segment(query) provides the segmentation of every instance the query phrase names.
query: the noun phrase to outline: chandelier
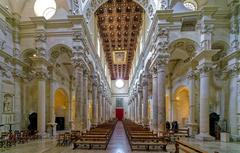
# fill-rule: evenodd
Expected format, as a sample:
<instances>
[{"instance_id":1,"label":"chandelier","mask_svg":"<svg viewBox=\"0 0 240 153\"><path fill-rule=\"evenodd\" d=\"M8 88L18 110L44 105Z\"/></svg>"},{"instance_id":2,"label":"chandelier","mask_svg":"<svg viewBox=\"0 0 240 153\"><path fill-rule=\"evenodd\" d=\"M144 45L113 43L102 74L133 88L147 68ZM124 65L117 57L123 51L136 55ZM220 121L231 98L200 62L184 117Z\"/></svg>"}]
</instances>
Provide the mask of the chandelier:
<instances>
[{"instance_id":1,"label":"chandelier","mask_svg":"<svg viewBox=\"0 0 240 153\"><path fill-rule=\"evenodd\" d=\"M42 16L46 19L48 20L49 19L53 16L55 15L56 9L56 4L55 0L36 0L34 6L34 11L36 16Z\"/></svg>"}]
</instances>

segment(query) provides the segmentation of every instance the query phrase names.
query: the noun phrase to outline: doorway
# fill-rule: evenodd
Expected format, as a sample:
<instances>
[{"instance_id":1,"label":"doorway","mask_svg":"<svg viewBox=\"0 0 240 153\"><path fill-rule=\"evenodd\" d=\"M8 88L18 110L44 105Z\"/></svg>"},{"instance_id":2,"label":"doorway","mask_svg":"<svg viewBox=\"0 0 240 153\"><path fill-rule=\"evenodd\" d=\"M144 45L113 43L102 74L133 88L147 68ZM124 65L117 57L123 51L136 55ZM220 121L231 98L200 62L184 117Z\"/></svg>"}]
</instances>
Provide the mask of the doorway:
<instances>
[{"instance_id":1,"label":"doorway","mask_svg":"<svg viewBox=\"0 0 240 153\"><path fill-rule=\"evenodd\" d=\"M122 119L123 121L124 113L124 109L122 108L117 108L116 111L116 118L121 121Z\"/></svg>"}]
</instances>

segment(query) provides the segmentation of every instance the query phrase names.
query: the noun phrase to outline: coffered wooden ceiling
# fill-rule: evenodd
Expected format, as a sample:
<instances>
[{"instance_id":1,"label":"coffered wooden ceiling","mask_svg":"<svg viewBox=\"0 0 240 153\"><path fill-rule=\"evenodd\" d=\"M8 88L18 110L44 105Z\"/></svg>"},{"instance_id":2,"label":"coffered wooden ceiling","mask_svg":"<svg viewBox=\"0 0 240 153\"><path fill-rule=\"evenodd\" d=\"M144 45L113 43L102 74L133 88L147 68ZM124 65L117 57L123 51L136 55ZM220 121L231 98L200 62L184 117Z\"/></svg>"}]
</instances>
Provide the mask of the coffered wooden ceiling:
<instances>
[{"instance_id":1,"label":"coffered wooden ceiling","mask_svg":"<svg viewBox=\"0 0 240 153\"><path fill-rule=\"evenodd\" d=\"M99 28L100 36L102 40L103 47L108 64L111 74L111 79L115 80L116 79L122 79L129 80L129 74L137 45L137 39L141 28L143 15L143 8L139 5L131 0L110 0L105 3L97 10L95 14L97 18L98 28Z\"/></svg>"}]
</instances>

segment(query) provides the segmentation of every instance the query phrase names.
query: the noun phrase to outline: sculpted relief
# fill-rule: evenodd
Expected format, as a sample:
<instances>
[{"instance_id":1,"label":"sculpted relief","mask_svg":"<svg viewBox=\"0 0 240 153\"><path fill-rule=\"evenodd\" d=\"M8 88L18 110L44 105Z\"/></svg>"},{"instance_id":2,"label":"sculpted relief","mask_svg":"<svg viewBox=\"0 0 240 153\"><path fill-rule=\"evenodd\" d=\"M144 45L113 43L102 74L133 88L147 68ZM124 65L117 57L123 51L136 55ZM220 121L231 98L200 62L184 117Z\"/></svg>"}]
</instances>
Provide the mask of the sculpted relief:
<instances>
[{"instance_id":1,"label":"sculpted relief","mask_svg":"<svg viewBox=\"0 0 240 153\"><path fill-rule=\"evenodd\" d=\"M13 95L7 94L5 94L3 98L3 112L5 113L9 113L13 112Z\"/></svg>"}]
</instances>

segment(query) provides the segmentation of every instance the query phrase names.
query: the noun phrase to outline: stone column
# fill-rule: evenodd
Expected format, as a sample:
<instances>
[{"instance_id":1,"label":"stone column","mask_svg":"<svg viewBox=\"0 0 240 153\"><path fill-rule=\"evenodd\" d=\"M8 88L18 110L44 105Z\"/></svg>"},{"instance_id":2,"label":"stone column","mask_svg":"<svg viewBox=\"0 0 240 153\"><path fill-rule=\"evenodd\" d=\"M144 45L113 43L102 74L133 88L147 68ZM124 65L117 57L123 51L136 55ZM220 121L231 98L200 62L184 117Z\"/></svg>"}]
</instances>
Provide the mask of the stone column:
<instances>
[{"instance_id":1,"label":"stone column","mask_svg":"<svg viewBox=\"0 0 240 153\"><path fill-rule=\"evenodd\" d=\"M103 94L102 108L103 109L102 114L102 118L103 118L102 122L105 122L106 121L106 117L105 113L106 109L105 107L106 99L105 94Z\"/></svg>"},{"instance_id":2,"label":"stone column","mask_svg":"<svg viewBox=\"0 0 240 153\"><path fill-rule=\"evenodd\" d=\"M198 69L200 73L200 132L197 136L196 134L196 139L203 140L214 140L214 138L209 135L209 104L210 88L209 84L210 78L210 72L212 65L210 62L206 62L205 60L202 60L199 62Z\"/></svg>"},{"instance_id":3,"label":"stone column","mask_svg":"<svg viewBox=\"0 0 240 153\"><path fill-rule=\"evenodd\" d=\"M143 123L142 118L142 113L143 115L142 110L142 87L139 83L138 88L138 96L137 94L138 100L138 104L139 104L138 108L139 122L137 123L142 124Z\"/></svg>"},{"instance_id":4,"label":"stone column","mask_svg":"<svg viewBox=\"0 0 240 153\"><path fill-rule=\"evenodd\" d=\"M73 81L73 77L71 74L69 84L69 129L72 130L73 128L73 123L72 110L73 110L72 107L72 91Z\"/></svg>"},{"instance_id":5,"label":"stone column","mask_svg":"<svg viewBox=\"0 0 240 153\"><path fill-rule=\"evenodd\" d=\"M137 90L134 96L135 106L135 122L138 123L139 123L139 113L138 115L139 111L139 106L138 97Z\"/></svg>"},{"instance_id":6,"label":"stone column","mask_svg":"<svg viewBox=\"0 0 240 153\"><path fill-rule=\"evenodd\" d=\"M77 67L75 67L75 71L76 85L76 91L75 95L76 99L76 103L75 108L76 106L75 121L75 130L82 130L83 128L83 102L84 98L83 91L83 72L84 68L83 65L77 65Z\"/></svg>"},{"instance_id":7,"label":"stone column","mask_svg":"<svg viewBox=\"0 0 240 153\"><path fill-rule=\"evenodd\" d=\"M240 127L239 129L240 123L239 123L240 121L240 101L238 101L239 97L240 97L239 92L239 83L240 69L240 65L237 59L231 59L228 63L229 84L229 119L230 125L229 125L231 137L234 141L238 140L240 137Z\"/></svg>"},{"instance_id":8,"label":"stone column","mask_svg":"<svg viewBox=\"0 0 240 153\"><path fill-rule=\"evenodd\" d=\"M22 80L21 76L15 73L13 74L14 80L14 104L12 105L14 105L13 109L14 107L15 117L15 121L17 124L15 125L15 129L20 130L21 130L21 124L23 120L22 107L21 108L22 104L22 95L21 97L22 93Z\"/></svg>"},{"instance_id":9,"label":"stone column","mask_svg":"<svg viewBox=\"0 0 240 153\"><path fill-rule=\"evenodd\" d=\"M99 98L98 107L98 124L100 124L102 119L102 91L101 86L99 86L98 91L98 100Z\"/></svg>"},{"instance_id":10,"label":"stone column","mask_svg":"<svg viewBox=\"0 0 240 153\"><path fill-rule=\"evenodd\" d=\"M152 129L156 134L158 130L158 79L157 70L156 66L154 66L151 71L152 75L152 101L153 105L152 103L153 108L152 109L153 113L152 128Z\"/></svg>"},{"instance_id":11,"label":"stone column","mask_svg":"<svg viewBox=\"0 0 240 153\"><path fill-rule=\"evenodd\" d=\"M145 74L143 76L143 84L142 82L143 88L143 124L145 127L149 127L149 123L148 114L149 113L148 110L148 76L149 75Z\"/></svg>"},{"instance_id":12,"label":"stone column","mask_svg":"<svg viewBox=\"0 0 240 153\"><path fill-rule=\"evenodd\" d=\"M157 65L158 89L158 130L161 131L165 131L166 129L166 90L165 86L166 80L166 71L168 59L169 58L165 58L159 57Z\"/></svg>"},{"instance_id":13,"label":"stone column","mask_svg":"<svg viewBox=\"0 0 240 153\"><path fill-rule=\"evenodd\" d=\"M187 75L187 76L189 83L190 94L189 95L189 117L188 121L189 119L188 125L190 130L190 134L193 135L195 135L197 131L197 123L195 121L195 113L196 109L195 98L195 80L196 76L193 70L190 70Z\"/></svg>"},{"instance_id":14,"label":"stone column","mask_svg":"<svg viewBox=\"0 0 240 153\"><path fill-rule=\"evenodd\" d=\"M92 77L93 81L92 87L93 103L93 107L92 111L93 115L92 113L93 119L92 117L93 122L92 124L93 126L97 126L98 116L98 106L97 91L97 75L93 75Z\"/></svg>"},{"instance_id":15,"label":"stone column","mask_svg":"<svg viewBox=\"0 0 240 153\"><path fill-rule=\"evenodd\" d=\"M49 97L50 95L49 104L50 120L49 124L48 122L49 128L50 131L49 131L54 137L56 134L56 126L57 124L55 122L55 106L54 91L54 83L52 71L52 68L51 68L49 73L50 75L49 81L50 87L49 92L50 90Z\"/></svg>"},{"instance_id":16,"label":"stone column","mask_svg":"<svg viewBox=\"0 0 240 153\"><path fill-rule=\"evenodd\" d=\"M44 137L46 133L46 115L45 117L46 111L46 73L42 71L38 71L36 74L38 87L38 106L37 117L37 121L38 131L41 136Z\"/></svg>"},{"instance_id":17,"label":"stone column","mask_svg":"<svg viewBox=\"0 0 240 153\"><path fill-rule=\"evenodd\" d=\"M83 108L83 112L82 116L83 120L83 131L86 131L88 128L88 73L86 69L83 72L83 106L82 104Z\"/></svg>"}]
</instances>

